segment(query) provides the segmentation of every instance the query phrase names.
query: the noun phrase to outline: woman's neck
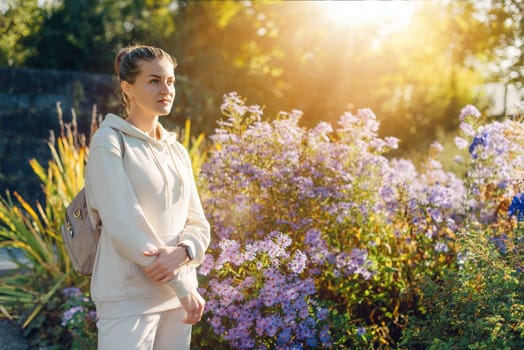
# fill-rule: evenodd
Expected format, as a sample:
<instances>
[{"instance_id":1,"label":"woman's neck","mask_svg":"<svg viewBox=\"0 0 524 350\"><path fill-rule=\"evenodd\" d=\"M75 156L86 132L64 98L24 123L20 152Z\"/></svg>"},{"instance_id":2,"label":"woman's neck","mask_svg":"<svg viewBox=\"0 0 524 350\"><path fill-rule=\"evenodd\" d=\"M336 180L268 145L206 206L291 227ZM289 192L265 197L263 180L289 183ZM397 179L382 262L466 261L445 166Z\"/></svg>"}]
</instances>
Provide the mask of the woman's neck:
<instances>
[{"instance_id":1,"label":"woman's neck","mask_svg":"<svg viewBox=\"0 0 524 350\"><path fill-rule=\"evenodd\" d=\"M158 128L158 116L154 116L150 118L135 115L130 113L126 120L128 122L150 136L155 139L160 139L160 134Z\"/></svg>"}]
</instances>

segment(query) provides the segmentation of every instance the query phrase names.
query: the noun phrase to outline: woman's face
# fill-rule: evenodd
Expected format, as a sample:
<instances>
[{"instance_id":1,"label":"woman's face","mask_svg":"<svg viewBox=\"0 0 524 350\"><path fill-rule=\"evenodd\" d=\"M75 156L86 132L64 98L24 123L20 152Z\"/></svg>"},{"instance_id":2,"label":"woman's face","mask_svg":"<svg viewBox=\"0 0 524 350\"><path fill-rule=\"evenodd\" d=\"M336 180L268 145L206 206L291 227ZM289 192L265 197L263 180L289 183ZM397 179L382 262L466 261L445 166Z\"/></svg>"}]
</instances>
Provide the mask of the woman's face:
<instances>
[{"instance_id":1,"label":"woman's face","mask_svg":"<svg viewBox=\"0 0 524 350\"><path fill-rule=\"evenodd\" d=\"M130 115L145 116L149 117L169 114L171 110L176 93L174 85L175 81L174 70L173 64L167 59L156 59L149 61L143 61L139 63L139 72L134 83L130 83L125 81L122 82L122 88L129 98L130 109Z\"/></svg>"}]
</instances>

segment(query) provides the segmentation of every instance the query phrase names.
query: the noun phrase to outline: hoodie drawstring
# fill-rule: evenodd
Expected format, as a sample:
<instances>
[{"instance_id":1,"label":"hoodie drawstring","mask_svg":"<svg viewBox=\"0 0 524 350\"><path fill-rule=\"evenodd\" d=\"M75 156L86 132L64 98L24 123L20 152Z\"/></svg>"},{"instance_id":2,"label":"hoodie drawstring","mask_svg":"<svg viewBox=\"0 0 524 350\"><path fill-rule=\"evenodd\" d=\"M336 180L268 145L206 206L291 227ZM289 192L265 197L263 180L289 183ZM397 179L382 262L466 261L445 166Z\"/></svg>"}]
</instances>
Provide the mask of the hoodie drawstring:
<instances>
[{"instance_id":1,"label":"hoodie drawstring","mask_svg":"<svg viewBox=\"0 0 524 350\"><path fill-rule=\"evenodd\" d=\"M185 195L185 184L184 177L183 177L175 158L173 155L173 153L171 145L166 142L166 143L168 150L170 156L174 165L176 173L180 180L181 184L181 192L183 198Z\"/></svg>"},{"instance_id":2,"label":"hoodie drawstring","mask_svg":"<svg viewBox=\"0 0 524 350\"><path fill-rule=\"evenodd\" d=\"M166 200L165 204L166 208L168 207L170 202L171 202L171 198L168 186L168 181L167 176L160 163L156 155L156 153L152 146L150 142L147 142L149 148L151 153L152 153L153 159L162 176L164 184L164 192L166 193L165 200Z\"/></svg>"},{"instance_id":3,"label":"hoodie drawstring","mask_svg":"<svg viewBox=\"0 0 524 350\"><path fill-rule=\"evenodd\" d=\"M147 143L151 153L152 153L154 162L159 170L163 179L166 194L165 199L166 197L166 207L168 207L171 201L171 197L170 192L168 186L168 179L166 174L157 157L156 153L151 144L152 143ZM185 184L184 179L172 151L170 144L166 142L165 144L168 150L169 155L173 163L175 170L176 174L179 179L181 187L181 194L183 198L185 195Z\"/></svg>"}]
</instances>

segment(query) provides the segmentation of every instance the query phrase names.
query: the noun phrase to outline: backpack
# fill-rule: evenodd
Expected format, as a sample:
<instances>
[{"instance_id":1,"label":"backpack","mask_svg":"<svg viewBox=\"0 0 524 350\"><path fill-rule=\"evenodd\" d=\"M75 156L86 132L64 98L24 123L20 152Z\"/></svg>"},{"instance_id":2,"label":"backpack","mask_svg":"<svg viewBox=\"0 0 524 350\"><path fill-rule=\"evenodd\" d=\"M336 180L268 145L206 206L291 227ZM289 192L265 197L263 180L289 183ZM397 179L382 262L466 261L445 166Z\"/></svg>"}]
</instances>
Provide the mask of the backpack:
<instances>
[{"instance_id":1,"label":"backpack","mask_svg":"<svg viewBox=\"0 0 524 350\"><path fill-rule=\"evenodd\" d=\"M92 273L102 226L100 218L96 225L93 225L89 216L84 186L73 199L66 209L65 219L64 223L61 227L61 233L66 250L73 267L77 274L90 276ZM120 131L112 128L118 132L122 154L120 154L124 160L125 150L125 143L122 135Z\"/></svg>"}]
</instances>

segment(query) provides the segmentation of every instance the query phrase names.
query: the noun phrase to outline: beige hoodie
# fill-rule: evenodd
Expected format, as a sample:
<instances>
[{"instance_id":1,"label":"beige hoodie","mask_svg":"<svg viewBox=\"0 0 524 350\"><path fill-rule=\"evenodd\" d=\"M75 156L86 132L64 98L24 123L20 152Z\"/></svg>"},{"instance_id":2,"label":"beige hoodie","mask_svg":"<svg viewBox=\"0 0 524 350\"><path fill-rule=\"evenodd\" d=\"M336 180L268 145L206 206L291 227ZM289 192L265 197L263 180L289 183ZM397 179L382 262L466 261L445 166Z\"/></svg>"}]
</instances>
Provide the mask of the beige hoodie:
<instances>
[{"instance_id":1,"label":"beige hoodie","mask_svg":"<svg viewBox=\"0 0 524 350\"><path fill-rule=\"evenodd\" d=\"M189 155L173 134L160 127L162 139L156 140L116 115L108 114L91 141L86 173L86 189L89 212L93 223L101 218L103 226L91 281L91 293L97 309L98 316L102 318L123 317L167 310L181 306L179 300L197 288L196 268L202 261L210 240L210 227L204 215L193 177ZM151 263L156 258L144 256L144 251L167 245L173 246L182 242L192 247L195 259L180 269L172 282L165 284L155 283L144 274L141 268ZM125 155L122 161L119 137L114 128L120 130L125 142Z\"/></svg>"}]
</instances>

